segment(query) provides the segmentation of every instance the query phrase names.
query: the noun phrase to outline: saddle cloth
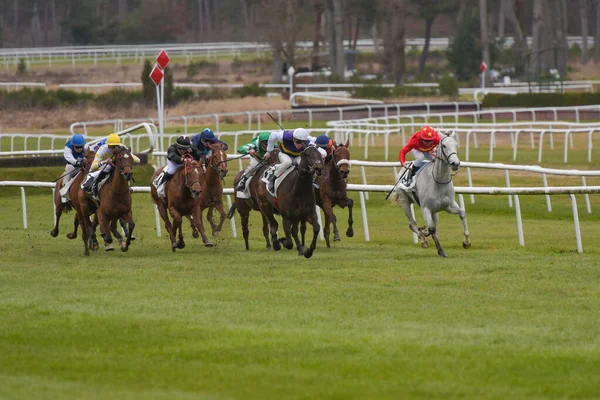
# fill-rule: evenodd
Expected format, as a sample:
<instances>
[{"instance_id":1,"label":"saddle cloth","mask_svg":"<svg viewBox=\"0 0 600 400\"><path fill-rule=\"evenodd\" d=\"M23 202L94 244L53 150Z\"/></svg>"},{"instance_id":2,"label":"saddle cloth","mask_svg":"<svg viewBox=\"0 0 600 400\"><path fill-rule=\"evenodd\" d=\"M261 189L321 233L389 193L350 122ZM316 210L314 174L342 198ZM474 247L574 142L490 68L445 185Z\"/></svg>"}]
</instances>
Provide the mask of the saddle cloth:
<instances>
[{"instance_id":1,"label":"saddle cloth","mask_svg":"<svg viewBox=\"0 0 600 400\"><path fill-rule=\"evenodd\" d=\"M280 185L285 179L296 167L293 163L277 178L276 177L274 188L274 192L270 192L268 186L269 178L274 172L277 166L278 165L273 165L266 169L261 180L265 183L267 190L273 197L277 197L276 194Z\"/></svg>"},{"instance_id":2,"label":"saddle cloth","mask_svg":"<svg viewBox=\"0 0 600 400\"><path fill-rule=\"evenodd\" d=\"M87 193L92 194L91 191L92 185L87 182L93 183L94 182L90 180L96 180L98 175L99 175L100 171L97 171L89 173L88 174L80 186L82 190L86 191ZM103 181L98 182L98 193L100 193L100 190L112 173L102 180ZM89 187L89 191L85 189ZM94 199L98 200L97 198Z\"/></svg>"}]
</instances>

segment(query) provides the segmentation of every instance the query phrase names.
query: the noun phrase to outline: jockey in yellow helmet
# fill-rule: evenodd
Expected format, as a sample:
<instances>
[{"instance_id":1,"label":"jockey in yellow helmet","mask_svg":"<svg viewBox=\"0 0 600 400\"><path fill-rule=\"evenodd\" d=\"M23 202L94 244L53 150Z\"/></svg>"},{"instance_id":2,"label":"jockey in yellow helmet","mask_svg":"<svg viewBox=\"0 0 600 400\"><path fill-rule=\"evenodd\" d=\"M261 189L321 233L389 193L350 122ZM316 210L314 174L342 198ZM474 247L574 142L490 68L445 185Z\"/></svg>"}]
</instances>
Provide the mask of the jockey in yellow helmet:
<instances>
[{"instance_id":1,"label":"jockey in yellow helmet","mask_svg":"<svg viewBox=\"0 0 600 400\"><path fill-rule=\"evenodd\" d=\"M113 158L116 150L125 147L122 143L120 137L115 133L113 133L108 136L106 143L100 147L96 153L94 160L90 169L90 173L99 169L100 171L94 182L92 189L92 193L94 197L97 197L98 183L100 182L112 172L113 166ZM140 159L132 153L133 163L139 163Z\"/></svg>"}]
</instances>

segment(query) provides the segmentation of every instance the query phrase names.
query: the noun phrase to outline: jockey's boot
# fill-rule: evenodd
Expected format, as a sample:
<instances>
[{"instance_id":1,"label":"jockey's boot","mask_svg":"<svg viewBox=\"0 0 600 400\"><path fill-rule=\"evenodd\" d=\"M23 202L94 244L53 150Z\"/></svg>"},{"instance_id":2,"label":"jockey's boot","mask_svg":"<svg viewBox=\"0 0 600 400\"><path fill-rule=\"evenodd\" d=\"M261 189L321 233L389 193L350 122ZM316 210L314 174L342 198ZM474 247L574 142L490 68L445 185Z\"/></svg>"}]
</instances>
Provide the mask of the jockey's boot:
<instances>
[{"instance_id":1,"label":"jockey's boot","mask_svg":"<svg viewBox=\"0 0 600 400\"><path fill-rule=\"evenodd\" d=\"M158 183L157 190L157 194L161 197L166 197L166 195L165 191L167 182L174 176L172 175L167 172L165 172L162 177L162 178Z\"/></svg>"},{"instance_id":2,"label":"jockey's boot","mask_svg":"<svg viewBox=\"0 0 600 400\"><path fill-rule=\"evenodd\" d=\"M101 170L95 179L92 188L92 196L96 198L98 198L98 186L100 182L110 174L110 172L103 170Z\"/></svg>"},{"instance_id":3,"label":"jockey's boot","mask_svg":"<svg viewBox=\"0 0 600 400\"><path fill-rule=\"evenodd\" d=\"M269 192L274 193L275 191L275 187L276 175L277 174L273 173L269 176L269 180L268 187Z\"/></svg>"},{"instance_id":4,"label":"jockey's boot","mask_svg":"<svg viewBox=\"0 0 600 400\"><path fill-rule=\"evenodd\" d=\"M412 185L412 181L415 175L419 168L419 167L416 166L414 164L411 169L408 172L409 175L408 176L406 179L405 187L409 187Z\"/></svg>"},{"instance_id":5,"label":"jockey's boot","mask_svg":"<svg viewBox=\"0 0 600 400\"><path fill-rule=\"evenodd\" d=\"M242 192L245 190L247 179L246 175L243 175L240 179L235 188L236 191L240 191Z\"/></svg>"}]
</instances>

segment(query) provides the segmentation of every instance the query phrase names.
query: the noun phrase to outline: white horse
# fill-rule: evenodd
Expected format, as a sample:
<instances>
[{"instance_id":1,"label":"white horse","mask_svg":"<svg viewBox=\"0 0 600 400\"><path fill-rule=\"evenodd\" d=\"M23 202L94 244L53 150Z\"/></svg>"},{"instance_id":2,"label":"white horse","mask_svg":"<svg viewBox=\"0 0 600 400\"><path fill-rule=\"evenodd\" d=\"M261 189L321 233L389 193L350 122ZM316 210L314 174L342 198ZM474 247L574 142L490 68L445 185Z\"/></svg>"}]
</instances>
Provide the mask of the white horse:
<instances>
[{"instance_id":1,"label":"white horse","mask_svg":"<svg viewBox=\"0 0 600 400\"><path fill-rule=\"evenodd\" d=\"M436 228L439 211L445 211L451 214L458 214L463 224L464 236L463 247L466 249L471 247L465 211L456 203L451 171L459 170L460 162L457 153L458 144L455 138L455 132L449 134L441 133L442 138L438 147L436 160L425 165L414 179L416 179L416 184L412 192L407 192L402 189L397 188L391 198L401 204L408 219L410 229L419 236L423 248L429 247L427 236L431 235L435 242L438 253L441 257L447 257L439 242ZM426 227L418 228L412 214L410 205L415 202L421 207L423 217L427 223ZM398 179L405 171L404 167L399 173Z\"/></svg>"}]
</instances>

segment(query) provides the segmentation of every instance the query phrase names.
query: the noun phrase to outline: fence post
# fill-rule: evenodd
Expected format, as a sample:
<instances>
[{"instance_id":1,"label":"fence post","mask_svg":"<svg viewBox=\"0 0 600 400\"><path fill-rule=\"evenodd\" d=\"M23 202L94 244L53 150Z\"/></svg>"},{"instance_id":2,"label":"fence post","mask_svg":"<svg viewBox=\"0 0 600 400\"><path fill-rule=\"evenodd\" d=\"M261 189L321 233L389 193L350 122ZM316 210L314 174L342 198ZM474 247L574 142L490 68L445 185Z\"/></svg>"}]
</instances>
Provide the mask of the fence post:
<instances>
[{"instance_id":1,"label":"fence post","mask_svg":"<svg viewBox=\"0 0 600 400\"><path fill-rule=\"evenodd\" d=\"M370 241L367 216L366 211L366 206L364 193L361 191L359 192L359 196L361 207L361 211L363 223L365 239L365 241Z\"/></svg>"},{"instance_id":2,"label":"fence post","mask_svg":"<svg viewBox=\"0 0 600 400\"><path fill-rule=\"evenodd\" d=\"M20 187L22 200L23 224L25 230L28 229L27 216L26 198L25 191L24 187Z\"/></svg>"},{"instance_id":3,"label":"fence post","mask_svg":"<svg viewBox=\"0 0 600 400\"><path fill-rule=\"evenodd\" d=\"M576 199L574 194L569 194L571 201L573 215L575 232L576 239L577 251L579 253L583 253L583 251L581 239L581 235L579 221L577 205Z\"/></svg>"}]
</instances>

